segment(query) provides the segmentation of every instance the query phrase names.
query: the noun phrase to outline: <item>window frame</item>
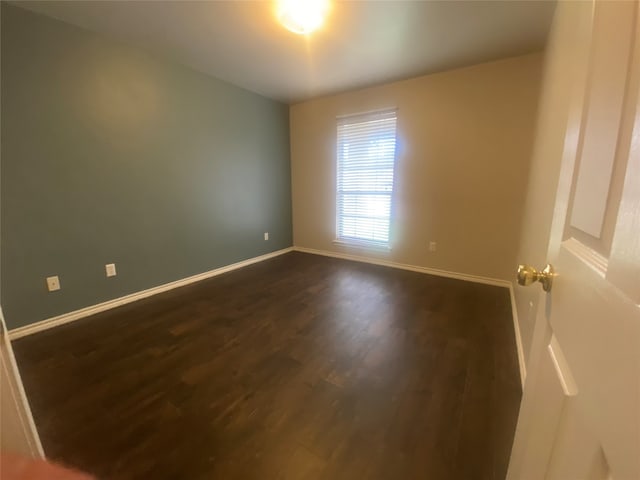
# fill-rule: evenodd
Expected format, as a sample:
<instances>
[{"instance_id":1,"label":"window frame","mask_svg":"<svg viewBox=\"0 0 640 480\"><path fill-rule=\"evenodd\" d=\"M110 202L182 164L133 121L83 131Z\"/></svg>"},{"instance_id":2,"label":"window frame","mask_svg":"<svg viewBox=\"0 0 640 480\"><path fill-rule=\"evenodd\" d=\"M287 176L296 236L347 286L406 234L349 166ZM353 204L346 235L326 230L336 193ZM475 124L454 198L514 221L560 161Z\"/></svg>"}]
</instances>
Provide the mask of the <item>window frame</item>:
<instances>
[{"instance_id":1,"label":"window frame","mask_svg":"<svg viewBox=\"0 0 640 480\"><path fill-rule=\"evenodd\" d=\"M395 198L398 157L398 108L387 108L360 113L336 117L336 154L335 165L336 169L335 178L335 235L334 244L355 247L372 250L387 251L392 250ZM341 221L345 216L342 209L343 202L340 197L345 195L340 189L342 172L341 163L341 150L343 143L340 132L340 127L344 125L366 123L376 119L376 118L393 118L394 123L393 130L394 147L393 151L391 189L388 194L384 196L389 198L388 228L386 241L382 241L341 235Z\"/></svg>"}]
</instances>

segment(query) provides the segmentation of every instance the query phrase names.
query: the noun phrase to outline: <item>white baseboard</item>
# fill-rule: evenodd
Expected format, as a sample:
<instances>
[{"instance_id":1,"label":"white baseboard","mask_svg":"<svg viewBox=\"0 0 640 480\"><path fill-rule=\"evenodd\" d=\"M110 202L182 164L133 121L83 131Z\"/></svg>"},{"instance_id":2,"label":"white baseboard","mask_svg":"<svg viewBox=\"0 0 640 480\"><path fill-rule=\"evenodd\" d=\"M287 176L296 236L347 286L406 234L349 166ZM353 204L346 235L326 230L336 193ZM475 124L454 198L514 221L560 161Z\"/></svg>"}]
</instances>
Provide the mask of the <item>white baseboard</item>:
<instances>
[{"instance_id":1,"label":"white baseboard","mask_svg":"<svg viewBox=\"0 0 640 480\"><path fill-rule=\"evenodd\" d=\"M510 292L510 296L514 331L517 349L522 391L524 388L526 377L526 365L521 334L519 326L519 322L513 284L510 284L509 288Z\"/></svg>"},{"instance_id":2,"label":"white baseboard","mask_svg":"<svg viewBox=\"0 0 640 480\"><path fill-rule=\"evenodd\" d=\"M456 279L478 283L508 288L512 285L509 281L453 272L425 267L399 263L383 259L340 253L313 249L302 247L294 246L292 250L301 252L337 258L360 262L423 273L438 276Z\"/></svg>"},{"instance_id":3,"label":"white baseboard","mask_svg":"<svg viewBox=\"0 0 640 480\"><path fill-rule=\"evenodd\" d=\"M514 294L513 285L509 281L447 271L399 263L380 259L312 249L294 246L249 259L179 280L111 300L14 329L8 331L9 340L13 340L71 322L161 293L225 273L293 251L313 254L384 266L433 275L495 286L509 288L521 379L523 387L526 376L526 369Z\"/></svg>"},{"instance_id":4,"label":"white baseboard","mask_svg":"<svg viewBox=\"0 0 640 480\"><path fill-rule=\"evenodd\" d=\"M382 259L360 256L334 252L311 249L304 247L293 246L293 250L301 252L331 257L378 265L444 277L484 284L508 288L509 290L516 346L517 350L521 384L523 389L526 376L526 367L522 342L518 319L513 287L512 282L504 280L447 271L399 263L394 262Z\"/></svg>"},{"instance_id":5,"label":"white baseboard","mask_svg":"<svg viewBox=\"0 0 640 480\"><path fill-rule=\"evenodd\" d=\"M293 251L293 246L284 249L272 252L202 273L121 297L44 320L8 331L9 339L13 340L71 322L114 308L164 292L206 279L275 257Z\"/></svg>"}]
</instances>

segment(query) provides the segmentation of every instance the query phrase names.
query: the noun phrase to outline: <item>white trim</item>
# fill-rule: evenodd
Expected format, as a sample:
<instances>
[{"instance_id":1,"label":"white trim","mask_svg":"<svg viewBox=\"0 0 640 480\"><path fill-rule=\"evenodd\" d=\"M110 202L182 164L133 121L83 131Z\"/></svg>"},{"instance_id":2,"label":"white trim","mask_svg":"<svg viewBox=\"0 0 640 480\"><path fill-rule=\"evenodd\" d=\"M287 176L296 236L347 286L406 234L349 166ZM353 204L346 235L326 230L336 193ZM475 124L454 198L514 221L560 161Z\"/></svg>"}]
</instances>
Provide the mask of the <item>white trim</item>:
<instances>
[{"instance_id":1,"label":"white trim","mask_svg":"<svg viewBox=\"0 0 640 480\"><path fill-rule=\"evenodd\" d=\"M562 246L584 263L590 267L603 278L605 278L608 268L608 259L593 249L583 244L578 240L572 237L562 243Z\"/></svg>"},{"instance_id":2,"label":"white trim","mask_svg":"<svg viewBox=\"0 0 640 480\"><path fill-rule=\"evenodd\" d=\"M519 323L517 311L517 307L513 285L511 282L509 287L513 322L515 338L517 349L521 383L522 389L524 391L526 376L526 365Z\"/></svg>"},{"instance_id":3,"label":"white trim","mask_svg":"<svg viewBox=\"0 0 640 480\"><path fill-rule=\"evenodd\" d=\"M71 322L123 305L167 291L269 259L289 252L294 251L384 266L466 281L508 288L510 293L512 313L519 365L521 381L523 388L526 376L526 368L514 294L512 282L497 279L399 263L381 259L312 249L294 246L249 259L196 275L138 292L122 297L44 320L8 331L9 340L13 340Z\"/></svg>"},{"instance_id":4,"label":"white trim","mask_svg":"<svg viewBox=\"0 0 640 480\"><path fill-rule=\"evenodd\" d=\"M384 252L388 252L392 250L390 244L384 244L380 243L370 242L359 240L340 239L336 239L332 241L333 244L345 247L359 248L365 250L377 251Z\"/></svg>"},{"instance_id":5,"label":"white trim","mask_svg":"<svg viewBox=\"0 0 640 480\"><path fill-rule=\"evenodd\" d=\"M9 385L6 386L9 390L15 406L18 412L19 422L21 425L31 453L34 458L45 458L44 452L41 442L32 414L22 382L15 357L6 328L1 306L0 308L0 324L2 348L0 355L2 357L1 366L5 371Z\"/></svg>"},{"instance_id":6,"label":"white trim","mask_svg":"<svg viewBox=\"0 0 640 480\"><path fill-rule=\"evenodd\" d=\"M547 348L549 352L564 393L565 395L569 397L577 395L578 389L566 359L554 333L552 335L551 340Z\"/></svg>"},{"instance_id":7,"label":"white trim","mask_svg":"<svg viewBox=\"0 0 640 480\"><path fill-rule=\"evenodd\" d=\"M388 112L396 112L400 109L396 106L392 107L377 109L371 110L355 113L345 114L336 116L336 120L344 119L348 119L348 118L368 115L381 113Z\"/></svg>"},{"instance_id":8,"label":"white trim","mask_svg":"<svg viewBox=\"0 0 640 480\"><path fill-rule=\"evenodd\" d=\"M509 281L453 272L437 269L399 263L387 260L341 253L311 249L310 248L294 246L294 251L349 260L411 271L472 282L508 288L509 290L515 338L517 350L521 384L523 390L526 377L526 367L522 342L517 313L513 284Z\"/></svg>"},{"instance_id":9,"label":"white trim","mask_svg":"<svg viewBox=\"0 0 640 480\"><path fill-rule=\"evenodd\" d=\"M399 263L387 260L369 257L313 249L302 247L294 246L292 250L296 251L318 255L344 259L353 261L378 265L444 277L462 280L478 283L508 288L511 286L511 282L503 280L467 274L453 272L425 267Z\"/></svg>"},{"instance_id":10,"label":"white trim","mask_svg":"<svg viewBox=\"0 0 640 480\"><path fill-rule=\"evenodd\" d=\"M184 286L253 264L293 251L293 246L284 249L272 252L215 269L172 282L134 293L98 304L67 313L8 331L9 340L13 340L71 322L108 310L170 290Z\"/></svg>"}]
</instances>

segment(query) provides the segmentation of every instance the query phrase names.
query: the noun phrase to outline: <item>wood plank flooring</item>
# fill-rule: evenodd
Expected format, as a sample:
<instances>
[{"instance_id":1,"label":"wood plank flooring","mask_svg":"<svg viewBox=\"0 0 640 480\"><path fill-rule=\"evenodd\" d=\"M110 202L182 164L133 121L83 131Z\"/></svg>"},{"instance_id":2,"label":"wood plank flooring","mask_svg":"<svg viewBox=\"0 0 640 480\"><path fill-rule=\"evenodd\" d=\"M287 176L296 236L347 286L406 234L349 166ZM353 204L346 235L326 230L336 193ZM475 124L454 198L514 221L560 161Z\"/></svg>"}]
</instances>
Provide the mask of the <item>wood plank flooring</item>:
<instances>
[{"instance_id":1,"label":"wood plank flooring","mask_svg":"<svg viewBox=\"0 0 640 480\"><path fill-rule=\"evenodd\" d=\"M47 456L91 473L102 479L461 479L504 479L521 396L508 289L500 288L296 252L15 341L14 349Z\"/></svg>"}]
</instances>

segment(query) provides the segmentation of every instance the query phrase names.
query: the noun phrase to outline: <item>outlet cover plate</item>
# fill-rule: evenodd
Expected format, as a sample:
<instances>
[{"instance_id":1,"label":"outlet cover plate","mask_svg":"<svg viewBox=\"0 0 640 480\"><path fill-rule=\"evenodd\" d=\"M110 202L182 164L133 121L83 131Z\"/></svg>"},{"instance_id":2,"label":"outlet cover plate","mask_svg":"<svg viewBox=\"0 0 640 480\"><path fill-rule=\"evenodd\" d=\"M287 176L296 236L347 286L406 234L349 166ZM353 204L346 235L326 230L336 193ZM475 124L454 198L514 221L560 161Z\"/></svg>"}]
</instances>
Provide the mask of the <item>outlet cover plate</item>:
<instances>
[{"instance_id":1,"label":"outlet cover plate","mask_svg":"<svg viewBox=\"0 0 640 480\"><path fill-rule=\"evenodd\" d=\"M111 263L113 264L106 264L105 266L106 276L108 277L117 276L115 264Z\"/></svg>"},{"instance_id":2,"label":"outlet cover plate","mask_svg":"<svg viewBox=\"0 0 640 480\"><path fill-rule=\"evenodd\" d=\"M60 290L60 286L59 277L57 276L46 277L46 279L48 291L52 292L55 291Z\"/></svg>"}]
</instances>

